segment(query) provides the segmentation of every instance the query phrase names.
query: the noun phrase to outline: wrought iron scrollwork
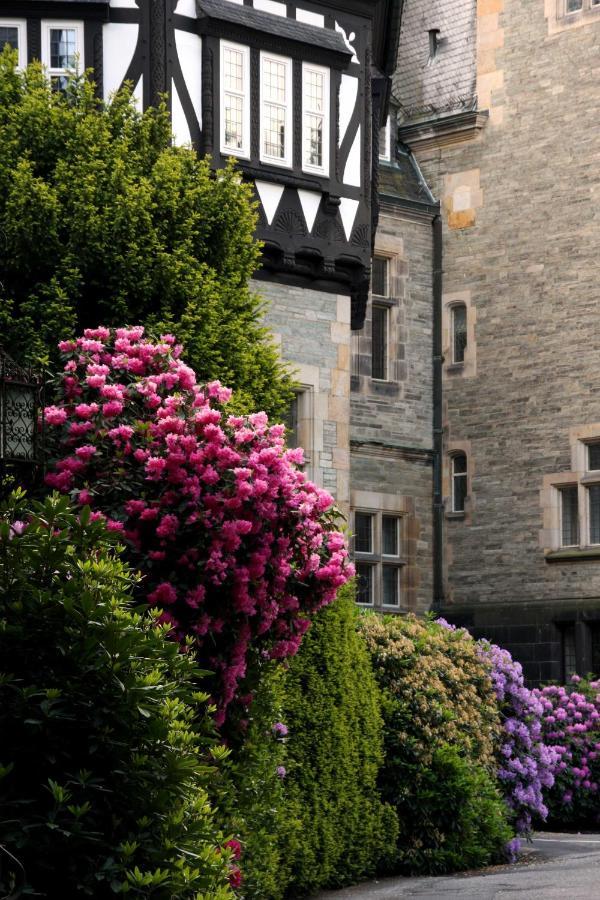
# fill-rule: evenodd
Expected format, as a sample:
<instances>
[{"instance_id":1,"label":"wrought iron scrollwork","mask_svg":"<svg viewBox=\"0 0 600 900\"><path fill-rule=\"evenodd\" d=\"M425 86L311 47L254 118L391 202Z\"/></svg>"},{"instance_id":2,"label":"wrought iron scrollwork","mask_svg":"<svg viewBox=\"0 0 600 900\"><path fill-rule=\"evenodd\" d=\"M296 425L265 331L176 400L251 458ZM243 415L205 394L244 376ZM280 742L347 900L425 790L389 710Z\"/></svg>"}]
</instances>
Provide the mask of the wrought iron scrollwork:
<instances>
[{"instance_id":1,"label":"wrought iron scrollwork","mask_svg":"<svg viewBox=\"0 0 600 900\"><path fill-rule=\"evenodd\" d=\"M19 482L31 483L43 463L43 428L41 418L44 385L42 376L33 369L20 366L0 348L0 474L3 485L7 476L11 475Z\"/></svg>"}]
</instances>

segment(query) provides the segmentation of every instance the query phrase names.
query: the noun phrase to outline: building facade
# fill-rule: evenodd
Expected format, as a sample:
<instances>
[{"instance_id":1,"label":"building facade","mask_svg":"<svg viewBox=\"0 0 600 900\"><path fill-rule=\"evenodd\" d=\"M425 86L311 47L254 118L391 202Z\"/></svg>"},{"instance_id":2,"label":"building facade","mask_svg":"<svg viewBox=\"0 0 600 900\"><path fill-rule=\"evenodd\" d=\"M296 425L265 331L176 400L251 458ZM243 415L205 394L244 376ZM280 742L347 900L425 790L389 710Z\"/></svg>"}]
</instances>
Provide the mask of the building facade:
<instances>
[{"instance_id":1,"label":"building facade","mask_svg":"<svg viewBox=\"0 0 600 900\"><path fill-rule=\"evenodd\" d=\"M301 385L293 413L297 441L307 448L307 474L334 493L343 512L349 513L349 428L351 329L363 327L368 298L372 248L377 217L377 150L379 131L387 113L391 76L395 64L402 6L400 0L348 0L281 2L277 0L7 0L0 5L0 44L9 43L18 50L20 66L41 59L56 89L62 89L69 71L90 69L99 95L107 99L127 81L140 110L166 97L171 115L175 142L210 155L217 169L233 158L255 190L259 215L257 234L265 246L255 286L267 303L266 319Z\"/></svg>"},{"instance_id":2,"label":"building facade","mask_svg":"<svg viewBox=\"0 0 600 900\"><path fill-rule=\"evenodd\" d=\"M443 280L441 353L443 357L443 590L438 599L446 616L511 649L531 680L563 679L572 672L600 671L600 377L596 362L600 345L598 326L599 265L594 238L599 222L599 138L594 123L599 101L595 83L600 25L600 2L593 0L434 0L427 4L407 0L393 91L399 103L399 138L412 148L433 195L440 199L443 223Z\"/></svg>"}]
</instances>

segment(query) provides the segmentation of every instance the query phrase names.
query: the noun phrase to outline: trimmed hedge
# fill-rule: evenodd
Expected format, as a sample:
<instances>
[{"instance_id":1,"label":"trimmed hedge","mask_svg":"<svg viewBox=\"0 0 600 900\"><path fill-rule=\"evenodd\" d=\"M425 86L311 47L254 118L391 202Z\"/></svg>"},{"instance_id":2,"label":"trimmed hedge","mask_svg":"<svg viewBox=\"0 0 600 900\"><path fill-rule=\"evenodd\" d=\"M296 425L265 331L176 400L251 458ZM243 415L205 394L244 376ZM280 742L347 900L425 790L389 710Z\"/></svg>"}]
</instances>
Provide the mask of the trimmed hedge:
<instances>
[{"instance_id":1,"label":"trimmed hedge","mask_svg":"<svg viewBox=\"0 0 600 900\"><path fill-rule=\"evenodd\" d=\"M394 811L380 800L376 779L383 762L383 733L378 691L364 643L356 629L357 615L352 585L340 590L337 601L318 613L296 657L291 660L286 681L284 721L288 727L286 792L290 820L298 824L286 836L282 853L291 872L288 894L300 894L356 882L373 874L395 845L397 826Z\"/></svg>"}]
</instances>

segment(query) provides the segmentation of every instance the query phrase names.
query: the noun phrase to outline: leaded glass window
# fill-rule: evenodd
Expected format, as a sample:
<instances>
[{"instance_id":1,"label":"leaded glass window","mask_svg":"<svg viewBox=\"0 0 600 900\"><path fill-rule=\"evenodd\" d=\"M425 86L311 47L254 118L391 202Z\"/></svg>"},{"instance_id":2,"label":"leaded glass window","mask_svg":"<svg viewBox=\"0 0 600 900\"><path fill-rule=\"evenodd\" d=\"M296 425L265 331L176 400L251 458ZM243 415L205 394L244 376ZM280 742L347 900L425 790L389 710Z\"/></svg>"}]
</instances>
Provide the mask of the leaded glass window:
<instances>
[{"instance_id":1,"label":"leaded glass window","mask_svg":"<svg viewBox=\"0 0 600 900\"><path fill-rule=\"evenodd\" d=\"M467 457L463 454L457 454L452 457L451 463L452 467L452 512L464 512L467 493Z\"/></svg>"},{"instance_id":2,"label":"leaded glass window","mask_svg":"<svg viewBox=\"0 0 600 900\"><path fill-rule=\"evenodd\" d=\"M355 552L368 553L373 553L373 515L360 512L355 513L355 533L354 546Z\"/></svg>"},{"instance_id":3,"label":"leaded glass window","mask_svg":"<svg viewBox=\"0 0 600 900\"><path fill-rule=\"evenodd\" d=\"M588 470L600 470L600 442L595 442L587 445L588 459Z\"/></svg>"},{"instance_id":4,"label":"leaded glass window","mask_svg":"<svg viewBox=\"0 0 600 900\"><path fill-rule=\"evenodd\" d=\"M322 174L326 173L328 166L329 99L329 69L303 64L303 168L309 170L315 170Z\"/></svg>"},{"instance_id":5,"label":"leaded glass window","mask_svg":"<svg viewBox=\"0 0 600 900\"><path fill-rule=\"evenodd\" d=\"M374 304L372 308L372 369L371 373L373 378L383 380L387 379L388 357L388 318L389 312L386 307Z\"/></svg>"},{"instance_id":6,"label":"leaded glass window","mask_svg":"<svg viewBox=\"0 0 600 900\"><path fill-rule=\"evenodd\" d=\"M571 546L577 546L579 543L579 520L578 497L578 490L577 486L569 486L560 489L561 509L561 545L566 547Z\"/></svg>"},{"instance_id":7,"label":"leaded glass window","mask_svg":"<svg viewBox=\"0 0 600 900\"><path fill-rule=\"evenodd\" d=\"M565 682L572 674L577 672L576 648L575 631L575 625L571 624L564 627L562 634L563 666L563 674Z\"/></svg>"},{"instance_id":8,"label":"leaded glass window","mask_svg":"<svg viewBox=\"0 0 600 900\"><path fill-rule=\"evenodd\" d=\"M13 50L19 50L19 30L18 26L4 25L0 24L0 52L8 44Z\"/></svg>"},{"instance_id":9,"label":"leaded glass window","mask_svg":"<svg viewBox=\"0 0 600 900\"><path fill-rule=\"evenodd\" d=\"M261 158L265 161L287 165L291 163L291 60L279 57L268 56L263 54L261 60Z\"/></svg>"},{"instance_id":10,"label":"leaded glass window","mask_svg":"<svg viewBox=\"0 0 600 900\"><path fill-rule=\"evenodd\" d=\"M249 48L222 42L221 47L221 104L222 126L221 148L223 152L245 156L249 156Z\"/></svg>"},{"instance_id":11,"label":"leaded glass window","mask_svg":"<svg viewBox=\"0 0 600 900\"><path fill-rule=\"evenodd\" d=\"M589 533L589 538L590 544L600 544L600 485L593 485L588 488Z\"/></svg>"},{"instance_id":12,"label":"leaded glass window","mask_svg":"<svg viewBox=\"0 0 600 900\"><path fill-rule=\"evenodd\" d=\"M467 344L467 315L466 306L462 305L457 305L452 307L452 333L453 363L463 363Z\"/></svg>"}]
</instances>

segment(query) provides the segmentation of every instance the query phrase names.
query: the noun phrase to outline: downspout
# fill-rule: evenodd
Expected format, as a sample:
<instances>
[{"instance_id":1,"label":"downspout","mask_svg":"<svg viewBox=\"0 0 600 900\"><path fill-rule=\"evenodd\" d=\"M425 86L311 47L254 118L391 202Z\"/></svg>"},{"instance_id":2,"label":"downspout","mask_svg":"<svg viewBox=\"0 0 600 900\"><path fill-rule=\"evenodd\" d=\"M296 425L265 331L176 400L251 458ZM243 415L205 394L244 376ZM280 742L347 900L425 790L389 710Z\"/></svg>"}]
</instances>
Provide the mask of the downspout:
<instances>
[{"instance_id":1,"label":"downspout","mask_svg":"<svg viewBox=\"0 0 600 900\"><path fill-rule=\"evenodd\" d=\"M433 595L432 612L442 612L444 605L444 513L442 483L443 437L442 410L442 302L443 266L442 221L439 214L434 217L432 224L433 230L433 371Z\"/></svg>"}]
</instances>

